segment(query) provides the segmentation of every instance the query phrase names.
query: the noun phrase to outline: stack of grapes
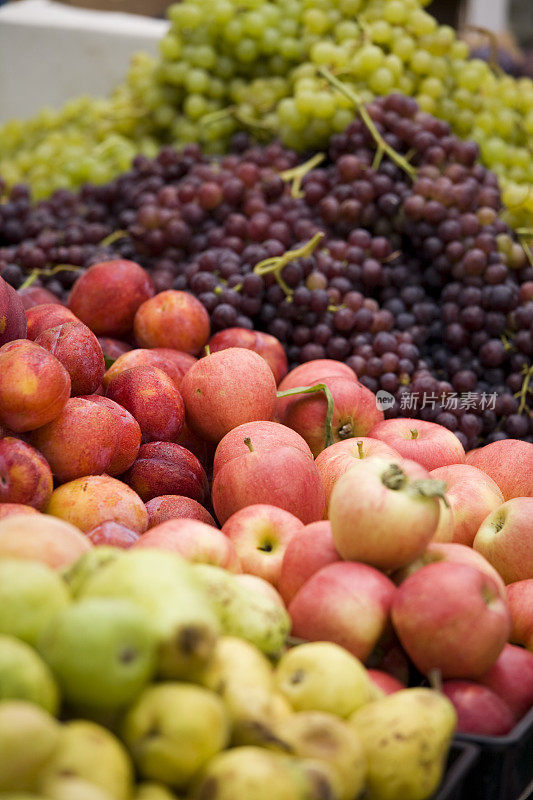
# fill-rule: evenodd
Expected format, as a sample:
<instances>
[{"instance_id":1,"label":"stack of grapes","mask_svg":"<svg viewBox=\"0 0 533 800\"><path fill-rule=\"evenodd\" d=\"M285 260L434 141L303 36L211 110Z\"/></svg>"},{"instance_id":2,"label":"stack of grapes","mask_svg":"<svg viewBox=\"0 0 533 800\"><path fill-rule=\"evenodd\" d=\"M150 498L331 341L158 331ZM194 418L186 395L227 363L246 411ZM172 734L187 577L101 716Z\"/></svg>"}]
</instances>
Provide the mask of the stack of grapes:
<instances>
[{"instance_id":1,"label":"stack of grapes","mask_svg":"<svg viewBox=\"0 0 533 800\"><path fill-rule=\"evenodd\" d=\"M194 293L209 310L214 331L235 326L266 330L284 342L291 365L323 357L346 360L370 389L387 393L387 416L416 416L437 421L455 431L466 447L508 436L533 440L533 426L530 413L533 342L533 269L500 216L501 199L496 177L477 162L477 146L454 137L445 123L419 110L414 100L395 94L369 104L367 120L359 119L330 140L327 154L318 154L302 164L297 154L276 143L261 148L238 133L230 154L214 162L192 144L181 151L165 147L154 160L138 156L132 170L105 186L86 185L77 195L63 190L33 207L24 186L13 187L8 202L0 207L0 275L18 287L28 272L41 270L39 280L55 293L65 294L78 272L54 267L66 263L79 268L116 255L138 261L151 272L156 289L183 289Z\"/></svg>"}]
</instances>

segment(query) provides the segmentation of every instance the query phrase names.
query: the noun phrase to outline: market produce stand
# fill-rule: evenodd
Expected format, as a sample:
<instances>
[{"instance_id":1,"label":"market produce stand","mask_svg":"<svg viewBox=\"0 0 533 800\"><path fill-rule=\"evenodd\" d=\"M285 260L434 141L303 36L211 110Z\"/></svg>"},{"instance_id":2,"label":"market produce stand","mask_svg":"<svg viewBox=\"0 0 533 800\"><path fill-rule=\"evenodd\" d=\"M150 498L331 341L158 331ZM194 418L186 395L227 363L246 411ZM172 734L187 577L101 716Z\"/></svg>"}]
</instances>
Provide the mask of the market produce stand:
<instances>
[{"instance_id":1,"label":"market produce stand","mask_svg":"<svg viewBox=\"0 0 533 800\"><path fill-rule=\"evenodd\" d=\"M168 7L168 22L23 0L0 9L0 58L39 66L47 50L68 39L70 49L46 67L63 74L47 107L28 115L36 96L0 83L8 101L0 129L0 800L528 800L533 783L533 81L473 57L454 29L437 23L418 0L186 0Z\"/></svg>"}]
</instances>

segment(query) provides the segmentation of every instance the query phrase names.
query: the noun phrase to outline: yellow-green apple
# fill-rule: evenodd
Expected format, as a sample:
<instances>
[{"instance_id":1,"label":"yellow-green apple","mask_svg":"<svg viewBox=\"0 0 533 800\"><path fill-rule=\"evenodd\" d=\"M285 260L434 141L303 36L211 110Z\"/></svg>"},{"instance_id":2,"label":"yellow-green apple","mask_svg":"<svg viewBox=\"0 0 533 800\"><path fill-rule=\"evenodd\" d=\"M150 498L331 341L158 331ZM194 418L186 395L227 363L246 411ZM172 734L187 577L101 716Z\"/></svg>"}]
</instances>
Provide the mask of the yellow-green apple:
<instances>
[{"instance_id":1,"label":"yellow-green apple","mask_svg":"<svg viewBox=\"0 0 533 800\"><path fill-rule=\"evenodd\" d=\"M43 304L31 307L26 311L27 327L27 338L33 341L42 333L48 329L62 324L66 322L80 322L76 315L65 306L57 303L43 303Z\"/></svg>"},{"instance_id":2,"label":"yellow-green apple","mask_svg":"<svg viewBox=\"0 0 533 800\"><path fill-rule=\"evenodd\" d=\"M406 685L392 675L382 670L376 669L367 669L367 674L377 688L387 695L405 689Z\"/></svg>"},{"instance_id":3,"label":"yellow-green apple","mask_svg":"<svg viewBox=\"0 0 533 800\"><path fill-rule=\"evenodd\" d=\"M495 482L487 475L477 468L466 464L457 464L436 468L430 472L430 477L435 479L444 481L446 485L446 495L453 517L453 542L471 546L478 529L481 523L489 513L499 507L504 501L503 495Z\"/></svg>"},{"instance_id":4,"label":"yellow-green apple","mask_svg":"<svg viewBox=\"0 0 533 800\"><path fill-rule=\"evenodd\" d=\"M431 541L420 557L416 559L404 568L394 573L392 577L395 582L399 584L419 569L430 564L444 561L465 564L469 565L482 571L494 580L502 599L506 601L506 587L500 575L484 556L468 546L452 542L437 542Z\"/></svg>"},{"instance_id":5,"label":"yellow-green apple","mask_svg":"<svg viewBox=\"0 0 533 800\"><path fill-rule=\"evenodd\" d=\"M293 514L306 524L323 518L325 503L324 489L315 462L300 450L289 446L282 446L266 452L256 451L250 438L246 437L248 452L231 460L219 469L214 477L212 487L212 503L215 514L221 526L234 513L240 509L253 504L273 504Z\"/></svg>"},{"instance_id":6,"label":"yellow-green apple","mask_svg":"<svg viewBox=\"0 0 533 800\"><path fill-rule=\"evenodd\" d=\"M168 520L152 528L139 538L133 548L153 548L177 552L189 561L212 564L226 569L231 572L241 572L241 567L239 558L233 543L222 532L212 526L198 520L184 518Z\"/></svg>"},{"instance_id":7,"label":"yellow-green apple","mask_svg":"<svg viewBox=\"0 0 533 800\"><path fill-rule=\"evenodd\" d=\"M372 457L395 459L401 458L399 454L391 447L380 440L367 437L356 437L337 442L327 447L316 457L315 462L321 476L324 485L326 497L326 515L329 508L331 493L336 482L356 461Z\"/></svg>"},{"instance_id":8,"label":"yellow-green apple","mask_svg":"<svg viewBox=\"0 0 533 800\"><path fill-rule=\"evenodd\" d=\"M115 451L117 426L113 413L104 406L83 398L76 397L69 399L59 414L52 421L32 432L30 441L44 456L48 462L56 480L61 483L92 474L101 474L107 472Z\"/></svg>"},{"instance_id":9,"label":"yellow-green apple","mask_svg":"<svg viewBox=\"0 0 533 800\"><path fill-rule=\"evenodd\" d=\"M383 411L377 406L375 395L366 387L353 377L331 376L316 382L327 386L333 399L332 435L334 442L356 437L367 436L372 428L383 419ZM326 420L328 409L328 401L324 390L313 393L302 393L291 396L291 401L285 408L282 416L278 417L279 421L297 431L308 443L315 458L326 446Z\"/></svg>"},{"instance_id":10,"label":"yellow-green apple","mask_svg":"<svg viewBox=\"0 0 533 800\"><path fill-rule=\"evenodd\" d=\"M85 535L93 545L103 545L127 549L133 545L139 538L139 534L122 524L113 520L105 520L89 530Z\"/></svg>"},{"instance_id":11,"label":"yellow-green apple","mask_svg":"<svg viewBox=\"0 0 533 800\"><path fill-rule=\"evenodd\" d=\"M282 561L278 585L278 589L285 602L289 603L300 588L313 574L326 565L342 560L334 545L329 520L321 520L307 525L293 536L287 545Z\"/></svg>"},{"instance_id":12,"label":"yellow-green apple","mask_svg":"<svg viewBox=\"0 0 533 800\"><path fill-rule=\"evenodd\" d=\"M503 736L511 731L515 725L516 719L508 705L494 692L490 688L470 680L449 680L442 683L442 692L453 704L457 713L457 732L487 736Z\"/></svg>"},{"instance_id":13,"label":"yellow-green apple","mask_svg":"<svg viewBox=\"0 0 533 800\"><path fill-rule=\"evenodd\" d=\"M61 569L73 563L93 546L78 528L68 522L46 514L20 514L7 516L0 520L0 559L24 559L42 562L55 569Z\"/></svg>"},{"instance_id":14,"label":"yellow-green apple","mask_svg":"<svg viewBox=\"0 0 533 800\"><path fill-rule=\"evenodd\" d=\"M148 515L148 528L152 528L161 523L171 519L181 519L185 518L198 520L206 524L216 527L216 523L210 513L200 503L193 499L182 495L165 495L153 498L146 503Z\"/></svg>"},{"instance_id":15,"label":"yellow-green apple","mask_svg":"<svg viewBox=\"0 0 533 800\"><path fill-rule=\"evenodd\" d=\"M338 479L331 494L329 513L334 544L343 559L360 561L385 570L396 569L406 565L422 554L436 530L440 514L438 498L444 496L444 483L430 480L427 471L417 463L402 458L397 462L391 459L373 457L365 460L355 460L351 468Z\"/></svg>"},{"instance_id":16,"label":"yellow-green apple","mask_svg":"<svg viewBox=\"0 0 533 800\"><path fill-rule=\"evenodd\" d=\"M132 331L134 317L138 308L155 293L149 274L136 263L121 258L91 265L76 281L69 294L68 306L79 319L87 325L98 336L120 337Z\"/></svg>"},{"instance_id":17,"label":"yellow-green apple","mask_svg":"<svg viewBox=\"0 0 533 800\"><path fill-rule=\"evenodd\" d=\"M40 286L32 285L25 288L18 289L17 292L21 300L25 310L34 306L49 303L62 304L61 300L53 293L49 290Z\"/></svg>"},{"instance_id":18,"label":"yellow-green apple","mask_svg":"<svg viewBox=\"0 0 533 800\"><path fill-rule=\"evenodd\" d=\"M281 595L277 589L268 581L256 575L244 573L239 573L234 576L237 583L259 595L263 595L271 600L273 600L281 606L285 608L285 604Z\"/></svg>"},{"instance_id":19,"label":"yellow-green apple","mask_svg":"<svg viewBox=\"0 0 533 800\"><path fill-rule=\"evenodd\" d=\"M170 377L157 367L147 366L137 366L123 371L114 376L107 386L106 396L128 410L137 421L141 429L143 442L160 441L172 441L179 435L184 421L185 409L182 396Z\"/></svg>"},{"instance_id":20,"label":"yellow-green apple","mask_svg":"<svg viewBox=\"0 0 533 800\"><path fill-rule=\"evenodd\" d=\"M89 400L106 408L111 412L115 420L115 449L106 473L112 476L121 475L132 465L138 455L141 444L141 430L137 421L123 406L104 396L92 394L81 399Z\"/></svg>"},{"instance_id":21,"label":"yellow-green apple","mask_svg":"<svg viewBox=\"0 0 533 800\"><path fill-rule=\"evenodd\" d=\"M79 478L60 485L53 492L47 507L47 513L67 521L85 532L107 520L113 520L122 524L138 533L143 533L147 529L148 515L144 504L139 496L127 485L118 479L105 475L92 475Z\"/></svg>"},{"instance_id":22,"label":"yellow-green apple","mask_svg":"<svg viewBox=\"0 0 533 800\"><path fill-rule=\"evenodd\" d=\"M355 372L343 362L332 359L316 359L299 365L289 371L279 384L278 388L280 392L297 387L310 386L322 382L327 378L335 377L344 377L353 380L357 379ZM286 409L294 398L290 397L278 397L276 404L275 419L281 420Z\"/></svg>"},{"instance_id":23,"label":"yellow-green apple","mask_svg":"<svg viewBox=\"0 0 533 800\"><path fill-rule=\"evenodd\" d=\"M288 363L285 351L281 343L276 337L264 332L235 327L219 331L210 338L208 346L211 353L232 347L240 347L252 350L261 355L270 366L277 385L284 378L288 371Z\"/></svg>"},{"instance_id":24,"label":"yellow-green apple","mask_svg":"<svg viewBox=\"0 0 533 800\"><path fill-rule=\"evenodd\" d=\"M15 289L2 278L0 276L0 345L16 339L22 339L26 337L27 330L27 326L25 310L22 299Z\"/></svg>"},{"instance_id":25,"label":"yellow-green apple","mask_svg":"<svg viewBox=\"0 0 533 800\"><path fill-rule=\"evenodd\" d=\"M507 586L507 596L512 622L512 630L509 638L510 642L521 645L533 652L533 578L512 583Z\"/></svg>"},{"instance_id":26,"label":"yellow-green apple","mask_svg":"<svg viewBox=\"0 0 533 800\"><path fill-rule=\"evenodd\" d=\"M191 430L208 441L219 442L230 430L243 423L259 420L270 420L273 415L276 398L276 384L272 371L263 358L253 351L242 348L233 347L208 355L192 365L183 378L180 389L185 405L187 423Z\"/></svg>"},{"instance_id":27,"label":"yellow-green apple","mask_svg":"<svg viewBox=\"0 0 533 800\"><path fill-rule=\"evenodd\" d=\"M135 315L133 326L135 339L139 347L151 348L163 347L182 351L196 356L207 343L210 335L210 324L209 315L202 303L193 295L187 292L172 290L160 292L140 305Z\"/></svg>"},{"instance_id":28,"label":"yellow-green apple","mask_svg":"<svg viewBox=\"0 0 533 800\"><path fill-rule=\"evenodd\" d=\"M495 663L484 675L479 678L479 682L490 689L502 699L509 707L517 720L521 719L533 705L533 653L521 647L507 643Z\"/></svg>"},{"instance_id":29,"label":"yellow-green apple","mask_svg":"<svg viewBox=\"0 0 533 800\"><path fill-rule=\"evenodd\" d=\"M0 506L7 503L12 503L32 506L41 511L45 507L53 490L53 481L51 469L43 455L30 445L17 438L7 436L0 439Z\"/></svg>"},{"instance_id":30,"label":"yellow-green apple","mask_svg":"<svg viewBox=\"0 0 533 800\"><path fill-rule=\"evenodd\" d=\"M45 330L35 338L35 342L49 351L62 363L69 373L71 380L71 396L91 394L100 386L105 370L105 363L102 349L96 337L88 327L79 321L70 321Z\"/></svg>"},{"instance_id":31,"label":"yellow-green apple","mask_svg":"<svg viewBox=\"0 0 533 800\"><path fill-rule=\"evenodd\" d=\"M506 501L518 496L525 497L533 496L533 443L512 439L506 439L491 443L466 454L466 463L481 469L495 481L501 490Z\"/></svg>"},{"instance_id":32,"label":"yellow-green apple","mask_svg":"<svg viewBox=\"0 0 533 800\"><path fill-rule=\"evenodd\" d=\"M141 445L137 458L129 470L124 474L123 479L146 502L153 498L168 494L179 494L193 499L202 504L209 498L209 489L206 473L196 456L185 448L175 442L152 442Z\"/></svg>"},{"instance_id":33,"label":"yellow-green apple","mask_svg":"<svg viewBox=\"0 0 533 800\"><path fill-rule=\"evenodd\" d=\"M6 503L2 502L0 505L0 520L6 517L11 516L17 514L39 514L40 512L35 508L31 506L23 504L13 503Z\"/></svg>"},{"instance_id":34,"label":"yellow-green apple","mask_svg":"<svg viewBox=\"0 0 533 800\"><path fill-rule=\"evenodd\" d=\"M354 562L336 562L320 569L305 582L293 598L288 607L292 622L292 635L311 641L330 641L340 645L364 662L368 657L381 637L389 621L390 609L396 588L390 579L381 572L365 564Z\"/></svg>"},{"instance_id":35,"label":"yellow-green apple","mask_svg":"<svg viewBox=\"0 0 533 800\"><path fill-rule=\"evenodd\" d=\"M469 565L444 561L422 567L404 581L397 590L392 603L391 615L393 624L401 644L419 671L426 675L435 669L440 670L443 678L460 678L475 679L485 673L495 662L504 647L511 629L511 620L508 606L501 596L496 583L489 575Z\"/></svg>"},{"instance_id":36,"label":"yellow-green apple","mask_svg":"<svg viewBox=\"0 0 533 800\"><path fill-rule=\"evenodd\" d=\"M277 422L260 420L241 424L229 431L219 442L215 451L213 465L213 477L222 466L236 457L245 455L250 451L245 442L247 437L253 442L254 450L259 453L263 453L277 449L281 446L292 446L299 450L313 460L313 456L309 446L301 436L292 429Z\"/></svg>"},{"instance_id":37,"label":"yellow-green apple","mask_svg":"<svg viewBox=\"0 0 533 800\"><path fill-rule=\"evenodd\" d=\"M506 584L528 579L533 577L533 497L516 497L505 502L487 516L481 524L474 538L473 547L484 556L497 570Z\"/></svg>"},{"instance_id":38,"label":"yellow-green apple","mask_svg":"<svg viewBox=\"0 0 533 800\"><path fill-rule=\"evenodd\" d=\"M369 431L368 435L373 438L377 438L387 443L404 457L422 464L428 471L451 464L465 463L465 451L459 439L448 429L441 425L431 422L408 418L392 418L380 422Z\"/></svg>"},{"instance_id":39,"label":"yellow-green apple","mask_svg":"<svg viewBox=\"0 0 533 800\"><path fill-rule=\"evenodd\" d=\"M167 348L155 348L149 349L139 348L129 350L119 355L106 372L102 381L105 389L112 379L125 370L140 366L151 366L160 369L170 377L175 385L179 389L183 376L189 368L197 359L190 354Z\"/></svg>"},{"instance_id":40,"label":"yellow-green apple","mask_svg":"<svg viewBox=\"0 0 533 800\"><path fill-rule=\"evenodd\" d=\"M262 577L276 587L278 586L282 562L287 546L295 535L305 527L300 519L284 509L268 504L253 504L237 511L226 520L222 527L222 533L226 535L234 546L244 572Z\"/></svg>"},{"instance_id":41,"label":"yellow-green apple","mask_svg":"<svg viewBox=\"0 0 533 800\"><path fill-rule=\"evenodd\" d=\"M48 351L31 341L19 338L0 347L0 424L16 432L24 432L33 430L53 420L60 412L70 396L70 376L61 363Z\"/></svg>"}]
</instances>

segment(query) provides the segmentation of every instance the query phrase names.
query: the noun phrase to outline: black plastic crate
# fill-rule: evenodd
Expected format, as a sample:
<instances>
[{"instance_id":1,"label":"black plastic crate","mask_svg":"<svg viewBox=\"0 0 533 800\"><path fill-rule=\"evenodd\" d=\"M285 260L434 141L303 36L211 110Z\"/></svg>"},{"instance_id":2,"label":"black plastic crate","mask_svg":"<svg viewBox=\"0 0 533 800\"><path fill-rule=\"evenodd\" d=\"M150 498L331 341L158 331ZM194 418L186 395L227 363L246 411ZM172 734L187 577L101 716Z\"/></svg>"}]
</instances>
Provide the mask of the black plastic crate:
<instances>
[{"instance_id":1,"label":"black plastic crate","mask_svg":"<svg viewBox=\"0 0 533 800\"><path fill-rule=\"evenodd\" d=\"M472 771L466 778L467 798L471 800L526 800L533 781L533 707L522 719L508 735L495 737L481 736L470 734L456 734L454 741L458 743L467 743L476 745L479 749L479 757Z\"/></svg>"},{"instance_id":2,"label":"black plastic crate","mask_svg":"<svg viewBox=\"0 0 533 800\"><path fill-rule=\"evenodd\" d=\"M437 792L432 796L431 800L469 800L469 796L465 793L465 783L468 776L475 767L479 754L479 749L475 744L453 740L448 755L447 767L441 784Z\"/></svg>"}]
</instances>

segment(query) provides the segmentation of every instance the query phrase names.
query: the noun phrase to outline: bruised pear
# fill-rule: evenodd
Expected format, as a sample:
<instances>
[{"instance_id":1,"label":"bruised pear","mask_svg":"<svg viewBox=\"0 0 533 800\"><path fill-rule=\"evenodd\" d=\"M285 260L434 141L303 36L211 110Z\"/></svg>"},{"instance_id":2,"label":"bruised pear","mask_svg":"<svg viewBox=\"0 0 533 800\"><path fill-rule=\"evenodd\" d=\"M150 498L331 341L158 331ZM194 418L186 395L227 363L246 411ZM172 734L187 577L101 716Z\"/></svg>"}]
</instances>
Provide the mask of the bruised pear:
<instances>
[{"instance_id":1,"label":"bruised pear","mask_svg":"<svg viewBox=\"0 0 533 800\"><path fill-rule=\"evenodd\" d=\"M442 694L427 688L409 688L384 697L356 711L350 718L350 722L362 742L368 763L367 784L368 800L426 800L433 795L441 782L449 748L456 727L457 717L453 704Z\"/></svg>"},{"instance_id":2,"label":"bruised pear","mask_svg":"<svg viewBox=\"0 0 533 800\"><path fill-rule=\"evenodd\" d=\"M177 554L172 552L140 548L136 550L124 550L118 557L99 567L82 585L79 596L85 598L94 597L121 598L134 602L146 611L158 641L157 668L159 676L167 678L180 678L201 667L207 662L212 652L220 627L217 617L191 565Z\"/></svg>"}]
</instances>

